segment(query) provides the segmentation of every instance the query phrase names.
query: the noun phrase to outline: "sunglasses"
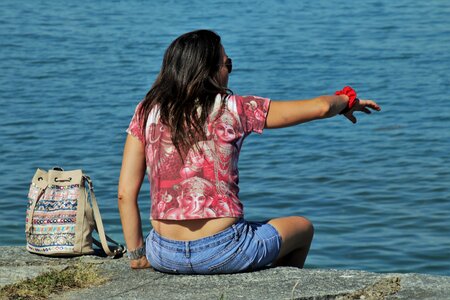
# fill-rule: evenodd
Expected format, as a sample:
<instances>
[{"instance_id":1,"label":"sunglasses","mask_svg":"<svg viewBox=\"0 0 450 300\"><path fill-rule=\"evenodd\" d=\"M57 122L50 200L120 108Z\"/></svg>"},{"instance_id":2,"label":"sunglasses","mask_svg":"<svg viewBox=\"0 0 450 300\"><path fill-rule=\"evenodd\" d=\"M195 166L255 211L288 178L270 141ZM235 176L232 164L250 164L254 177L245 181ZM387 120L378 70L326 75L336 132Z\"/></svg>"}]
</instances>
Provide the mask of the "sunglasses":
<instances>
[{"instance_id":1,"label":"sunglasses","mask_svg":"<svg viewBox=\"0 0 450 300\"><path fill-rule=\"evenodd\" d=\"M232 71L232 60L231 58L227 58L226 62L223 64L219 64L221 65L225 65L227 67L228 73L231 73Z\"/></svg>"}]
</instances>

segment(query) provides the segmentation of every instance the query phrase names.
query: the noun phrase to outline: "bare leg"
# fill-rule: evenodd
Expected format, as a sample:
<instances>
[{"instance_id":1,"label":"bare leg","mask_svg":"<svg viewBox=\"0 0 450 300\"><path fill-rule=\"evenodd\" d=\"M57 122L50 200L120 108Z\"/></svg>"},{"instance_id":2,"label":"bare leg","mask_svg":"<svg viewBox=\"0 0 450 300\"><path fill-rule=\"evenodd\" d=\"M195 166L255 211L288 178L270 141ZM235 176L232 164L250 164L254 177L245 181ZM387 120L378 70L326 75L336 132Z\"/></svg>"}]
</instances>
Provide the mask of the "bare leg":
<instances>
[{"instance_id":1,"label":"bare leg","mask_svg":"<svg viewBox=\"0 0 450 300\"><path fill-rule=\"evenodd\" d=\"M278 257L274 264L276 266L291 266L303 268L312 240L314 232L313 224L305 218L297 216L290 216L292 217L287 217L272 219L268 223L274 226L281 236L282 240L281 249Z\"/></svg>"}]
</instances>

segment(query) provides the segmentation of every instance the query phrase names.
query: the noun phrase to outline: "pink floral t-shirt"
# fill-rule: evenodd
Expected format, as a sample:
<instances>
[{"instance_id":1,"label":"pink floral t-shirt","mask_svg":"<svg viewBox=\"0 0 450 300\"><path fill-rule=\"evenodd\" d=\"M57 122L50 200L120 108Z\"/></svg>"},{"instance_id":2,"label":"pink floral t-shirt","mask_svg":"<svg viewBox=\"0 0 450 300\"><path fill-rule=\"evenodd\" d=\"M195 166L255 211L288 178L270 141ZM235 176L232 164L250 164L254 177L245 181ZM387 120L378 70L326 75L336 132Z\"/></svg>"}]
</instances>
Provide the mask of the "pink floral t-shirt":
<instances>
[{"instance_id":1,"label":"pink floral t-shirt","mask_svg":"<svg viewBox=\"0 0 450 300\"><path fill-rule=\"evenodd\" d=\"M158 110L154 109L150 112L145 131L145 136L142 135L142 124L139 119L138 112L138 106L129 126L127 132L140 140L145 146L147 172L151 187L151 219L182 220L227 217L243 217L243 206L238 197L239 188L238 165L239 154L244 138L252 132L261 134L264 128L270 101L269 99L255 96L245 96L231 95L226 100L225 108L221 110L222 96L218 95L215 100L215 104L205 126L206 140L199 142L188 151L183 161L171 141L171 134L167 127L161 124Z\"/></svg>"}]
</instances>

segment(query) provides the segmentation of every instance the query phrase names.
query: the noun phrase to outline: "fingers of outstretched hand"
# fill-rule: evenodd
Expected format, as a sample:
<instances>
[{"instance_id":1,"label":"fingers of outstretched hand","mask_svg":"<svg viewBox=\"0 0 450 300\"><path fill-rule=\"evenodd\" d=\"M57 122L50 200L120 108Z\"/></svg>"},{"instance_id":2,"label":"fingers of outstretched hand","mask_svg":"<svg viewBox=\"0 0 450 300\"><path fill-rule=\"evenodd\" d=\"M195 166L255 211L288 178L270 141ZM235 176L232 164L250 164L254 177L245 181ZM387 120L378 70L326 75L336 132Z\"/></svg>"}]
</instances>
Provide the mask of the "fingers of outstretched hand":
<instances>
[{"instance_id":1,"label":"fingers of outstretched hand","mask_svg":"<svg viewBox=\"0 0 450 300\"><path fill-rule=\"evenodd\" d=\"M369 108L377 111L381 111L381 107L375 102L371 100L364 100L358 99L357 103L350 111L345 114L344 114L346 118L352 122L353 124L357 123L357 119L356 118L353 114L355 111L359 111L363 112L367 114L371 114L371 112Z\"/></svg>"},{"instance_id":2,"label":"fingers of outstretched hand","mask_svg":"<svg viewBox=\"0 0 450 300\"><path fill-rule=\"evenodd\" d=\"M360 98L358 105L359 106L361 111L364 111L364 109L370 108L374 110L380 111L381 109L381 108L375 101L371 100L361 100Z\"/></svg>"},{"instance_id":3,"label":"fingers of outstretched hand","mask_svg":"<svg viewBox=\"0 0 450 300\"><path fill-rule=\"evenodd\" d=\"M355 116L354 117L353 112L349 112L344 115L344 116L354 124L358 121L357 120Z\"/></svg>"},{"instance_id":4,"label":"fingers of outstretched hand","mask_svg":"<svg viewBox=\"0 0 450 300\"><path fill-rule=\"evenodd\" d=\"M371 114L371 111L365 107L361 109L361 111L367 114Z\"/></svg>"}]
</instances>

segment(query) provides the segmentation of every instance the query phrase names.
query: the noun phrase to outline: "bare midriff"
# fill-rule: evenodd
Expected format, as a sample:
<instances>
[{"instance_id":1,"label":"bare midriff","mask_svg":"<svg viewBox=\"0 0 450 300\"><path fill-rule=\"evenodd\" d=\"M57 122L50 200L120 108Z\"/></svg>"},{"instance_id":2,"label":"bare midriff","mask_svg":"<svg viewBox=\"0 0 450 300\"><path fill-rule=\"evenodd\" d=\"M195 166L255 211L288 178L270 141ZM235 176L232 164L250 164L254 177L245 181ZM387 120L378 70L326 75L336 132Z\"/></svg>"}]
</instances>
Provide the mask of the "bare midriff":
<instances>
[{"instance_id":1,"label":"bare midriff","mask_svg":"<svg viewBox=\"0 0 450 300\"><path fill-rule=\"evenodd\" d=\"M226 229L238 221L239 218L226 217L228 218L203 219L191 220L150 220L155 231L162 236L168 239L182 241L190 241L199 239L213 235Z\"/></svg>"}]
</instances>

